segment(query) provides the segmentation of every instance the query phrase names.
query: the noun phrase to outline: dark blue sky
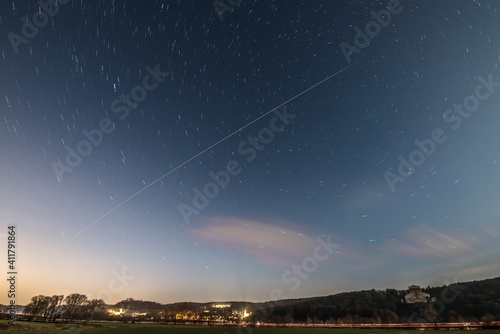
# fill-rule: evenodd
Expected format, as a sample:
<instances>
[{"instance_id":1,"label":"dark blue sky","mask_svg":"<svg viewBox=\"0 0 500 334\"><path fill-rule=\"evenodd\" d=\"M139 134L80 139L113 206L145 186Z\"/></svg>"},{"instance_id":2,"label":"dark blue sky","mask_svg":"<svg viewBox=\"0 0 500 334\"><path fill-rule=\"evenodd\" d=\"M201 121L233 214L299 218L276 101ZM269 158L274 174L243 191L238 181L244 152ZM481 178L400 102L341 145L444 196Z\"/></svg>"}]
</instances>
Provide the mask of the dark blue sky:
<instances>
[{"instance_id":1,"label":"dark blue sky","mask_svg":"<svg viewBox=\"0 0 500 334\"><path fill-rule=\"evenodd\" d=\"M65 1L51 16L35 0L0 3L0 204L3 230L15 223L19 231L20 300L23 304L36 294L84 293L113 303L128 297L159 301L260 300L330 294L349 290L437 284L499 276L499 160L500 44L498 5L493 1L245 1L218 15L211 1L158 1L139 3L132 1ZM376 24L373 13L391 13L379 17L381 26ZM357 51L345 56L345 46Z\"/></svg>"}]
</instances>

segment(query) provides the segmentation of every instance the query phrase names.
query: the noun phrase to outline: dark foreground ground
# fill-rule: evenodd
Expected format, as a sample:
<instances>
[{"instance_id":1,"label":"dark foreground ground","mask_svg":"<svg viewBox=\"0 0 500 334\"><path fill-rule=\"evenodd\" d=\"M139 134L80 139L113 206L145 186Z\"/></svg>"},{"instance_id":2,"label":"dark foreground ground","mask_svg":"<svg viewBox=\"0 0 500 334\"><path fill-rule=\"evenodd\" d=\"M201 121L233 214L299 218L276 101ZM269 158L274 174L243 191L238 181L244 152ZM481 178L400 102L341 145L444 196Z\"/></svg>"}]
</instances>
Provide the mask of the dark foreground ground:
<instances>
[{"instance_id":1,"label":"dark foreground ground","mask_svg":"<svg viewBox=\"0 0 500 334\"><path fill-rule=\"evenodd\" d=\"M199 333L208 334L372 334L415 334L422 333L422 331L412 330L395 330L373 329L340 329L336 328L332 329L322 328L258 328L254 327L250 328L224 327L188 326L162 325L138 324L98 324L85 327L74 325L65 326L50 324L35 324L29 325L28 323L18 322L15 327L10 326L7 328L7 322L0 322L0 333L7 333L60 334L116 334L120 333L131 334L158 334L162 333L167 334L195 334ZM500 334L500 329L491 329L489 330L461 331L426 331L426 333L459 334L457 333L480 334Z\"/></svg>"}]
</instances>

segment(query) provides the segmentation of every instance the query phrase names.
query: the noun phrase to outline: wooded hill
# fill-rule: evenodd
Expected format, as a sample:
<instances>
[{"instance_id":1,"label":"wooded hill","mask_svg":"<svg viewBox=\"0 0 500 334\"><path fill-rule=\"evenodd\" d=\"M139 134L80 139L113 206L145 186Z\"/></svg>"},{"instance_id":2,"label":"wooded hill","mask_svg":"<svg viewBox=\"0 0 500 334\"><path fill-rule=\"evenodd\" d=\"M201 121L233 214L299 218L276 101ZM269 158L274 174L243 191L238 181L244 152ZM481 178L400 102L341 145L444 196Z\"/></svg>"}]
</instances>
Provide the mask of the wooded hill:
<instances>
[{"instance_id":1,"label":"wooded hill","mask_svg":"<svg viewBox=\"0 0 500 334\"><path fill-rule=\"evenodd\" d=\"M500 321L500 277L484 280L451 284L446 286L421 288L423 292L430 294L432 300L425 304L405 304L403 300L407 290L388 289L384 290L369 290L341 293L329 296L271 301L261 303L227 302L234 310L245 309L253 314L248 320L254 322L297 323L376 323L439 322ZM193 314L204 309L210 308L213 303L185 303L163 304L128 299L118 303L112 307L126 309L131 311L154 312L163 312L163 314L173 316L178 313L189 313Z\"/></svg>"},{"instance_id":2,"label":"wooded hill","mask_svg":"<svg viewBox=\"0 0 500 334\"><path fill-rule=\"evenodd\" d=\"M261 303L233 302L216 303L232 305L225 308L213 308L213 303L200 303L188 302L165 304L149 301L136 300L129 298L114 305L104 305L103 300L88 300L86 296L77 293L66 296L34 296L24 311L24 316L33 321L67 321L87 319L132 320L135 316L139 320L168 321L222 321L240 321L243 309L252 314L243 321L252 322L293 323L338 323L342 324L359 323L410 323L500 321L500 277L485 280L451 284L447 286L421 288L423 292L430 294L430 301L422 304L405 304L403 300L408 291L392 289L380 290L370 290L340 293L329 296L271 301ZM107 309L122 309L126 311L123 315L113 316ZM3 315L8 313L7 306L0 306ZM21 306L16 306L17 312L21 311Z\"/></svg>"},{"instance_id":3,"label":"wooded hill","mask_svg":"<svg viewBox=\"0 0 500 334\"><path fill-rule=\"evenodd\" d=\"M343 293L322 297L273 301L264 303L254 304L249 309L254 312L253 321L288 322L369 323L422 322L442 322L487 321L500 320L500 277L497 278L470 282L451 284L447 286L422 288L422 291L431 294L431 302L424 304L406 304L402 301L407 291L391 289L381 290L369 290Z\"/></svg>"}]
</instances>

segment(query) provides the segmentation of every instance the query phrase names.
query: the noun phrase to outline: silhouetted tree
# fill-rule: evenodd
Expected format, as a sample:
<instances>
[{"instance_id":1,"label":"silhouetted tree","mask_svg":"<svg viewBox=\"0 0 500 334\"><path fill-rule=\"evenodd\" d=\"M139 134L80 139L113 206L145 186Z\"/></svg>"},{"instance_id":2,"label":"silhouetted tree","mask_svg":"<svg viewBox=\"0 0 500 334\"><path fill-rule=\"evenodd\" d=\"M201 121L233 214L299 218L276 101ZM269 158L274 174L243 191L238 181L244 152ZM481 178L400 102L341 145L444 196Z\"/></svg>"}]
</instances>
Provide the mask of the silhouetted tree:
<instances>
[{"instance_id":1,"label":"silhouetted tree","mask_svg":"<svg viewBox=\"0 0 500 334\"><path fill-rule=\"evenodd\" d=\"M84 310L84 306L87 302L87 298L85 295L74 293L67 296L64 300L65 304L64 313L64 318L71 322L76 319L79 315L81 316Z\"/></svg>"},{"instance_id":2,"label":"silhouetted tree","mask_svg":"<svg viewBox=\"0 0 500 334\"><path fill-rule=\"evenodd\" d=\"M25 313L29 315L30 315L30 320L31 322L36 321L41 314L45 312L49 304L49 297L41 295L36 296L32 297L30 303L27 304L25 308Z\"/></svg>"},{"instance_id":3,"label":"silhouetted tree","mask_svg":"<svg viewBox=\"0 0 500 334\"><path fill-rule=\"evenodd\" d=\"M94 299L90 300L87 300L84 302L81 314L82 319L86 319L86 323L91 320L95 319L96 315L100 313L102 313L101 307L105 304L103 300L101 299Z\"/></svg>"},{"instance_id":4,"label":"silhouetted tree","mask_svg":"<svg viewBox=\"0 0 500 334\"><path fill-rule=\"evenodd\" d=\"M48 312L48 321L51 322L55 322L61 308L64 297L63 295L54 295L49 299Z\"/></svg>"}]
</instances>

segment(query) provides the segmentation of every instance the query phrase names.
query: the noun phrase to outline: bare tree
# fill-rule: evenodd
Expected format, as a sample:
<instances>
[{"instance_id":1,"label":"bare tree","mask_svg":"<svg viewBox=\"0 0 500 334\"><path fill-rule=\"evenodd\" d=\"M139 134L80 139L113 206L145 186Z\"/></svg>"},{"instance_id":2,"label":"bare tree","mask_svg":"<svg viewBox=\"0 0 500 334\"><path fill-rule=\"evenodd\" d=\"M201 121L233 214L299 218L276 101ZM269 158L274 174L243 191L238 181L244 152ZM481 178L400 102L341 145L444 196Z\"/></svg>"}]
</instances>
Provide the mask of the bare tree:
<instances>
[{"instance_id":1,"label":"bare tree","mask_svg":"<svg viewBox=\"0 0 500 334\"><path fill-rule=\"evenodd\" d=\"M48 305L49 317L49 322L55 322L61 308L64 297L63 295L54 295L50 298L49 307Z\"/></svg>"},{"instance_id":2,"label":"bare tree","mask_svg":"<svg viewBox=\"0 0 500 334\"><path fill-rule=\"evenodd\" d=\"M31 317L30 321L32 322L38 319L39 316L43 313L44 317L46 315L48 306L49 304L50 297L45 296L41 295L36 296L32 297L30 303L27 304L25 309L25 313L29 314Z\"/></svg>"},{"instance_id":3,"label":"bare tree","mask_svg":"<svg viewBox=\"0 0 500 334\"><path fill-rule=\"evenodd\" d=\"M81 315L84 310L84 306L87 301L87 297L85 295L74 293L67 296L64 300L65 303L64 318L71 322Z\"/></svg>"},{"instance_id":4,"label":"bare tree","mask_svg":"<svg viewBox=\"0 0 500 334\"><path fill-rule=\"evenodd\" d=\"M91 320L93 320L98 313L103 311L101 309L103 305L105 305L104 301L101 299L93 299L91 300L87 300L84 306L85 311L84 312L84 317L86 321L86 323Z\"/></svg>"}]
</instances>

